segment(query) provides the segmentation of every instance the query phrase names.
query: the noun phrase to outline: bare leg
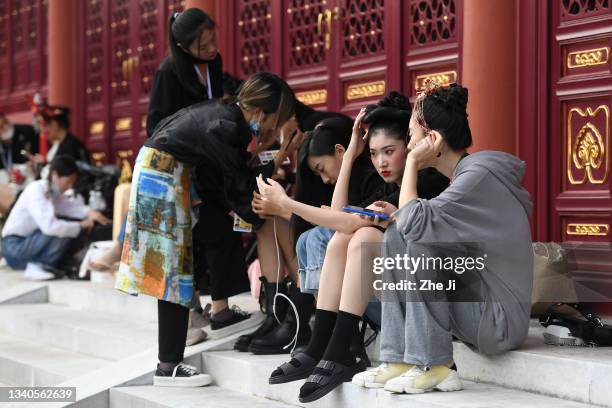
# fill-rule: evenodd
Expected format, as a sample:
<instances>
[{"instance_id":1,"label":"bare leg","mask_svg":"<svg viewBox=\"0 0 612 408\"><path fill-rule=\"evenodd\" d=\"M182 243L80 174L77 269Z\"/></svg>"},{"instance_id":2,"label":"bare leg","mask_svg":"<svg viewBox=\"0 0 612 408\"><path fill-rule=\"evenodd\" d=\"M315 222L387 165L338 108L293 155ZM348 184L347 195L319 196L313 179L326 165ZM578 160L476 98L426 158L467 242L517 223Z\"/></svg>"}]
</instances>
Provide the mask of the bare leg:
<instances>
[{"instance_id":1,"label":"bare leg","mask_svg":"<svg viewBox=\"0 0 612 408\"><path fill-rule=\"evenodd\" d=\"M94 260L92 259L89 263L90 267L99 271L108 271L112 270L114 264L120 261L121 257L122 249L122 242L115 240L110 248L101 255Z\"/></svg>"},{"instance_id":2,"label":"bare leg","mask_svg":"<svg viewBox=\"0 0 612 408\"><path fill-rule=\"evenodd\" d=\"M381 255L381 249L379 244L383 238L383 233L375 228L370 228L366 227L356 231L349 243L347 253L347 259L343 283L341 291L340 310L359 316L363 315L373 293L373 282L376 276L372 271L372 266L373 258Z\"/></svg>"},{"instance_id":3,"label":"bare leg","mask_svg":"<svg viewBox=\"0 0 612 408\"><path fill-rule=\"evenodd\" d=\"M282 260L287 267L289 275L293 282L299 283L298 274L298 270L297 255L295 249L295 245L291 237L289 222L279 217L276 217L276 233Z\"/></svg>"},{"instance_id":4,"label":"bare leg","mask_svg":"<svg viewBox=\"0 0 612 408\"><path fill-rule=\"evenodd\" d=\"M262 275L266 278L268 282L277 282L277 279L283 281L283 256L280 257L280 276L277 278L279 265L275 241L274 240L274 223L272 219L267 219L257 232L257 251ZM277 221L277 234L278 232L278 227L280 223Z\"/></svg>"},{"instance_id":5,"label":"bare leg","mask_svg":"<svg viewBox=\"0 0 612 408\"><path fill-rule=\"evenodd\" d=\"M212 315L213 314L220 312L225 309L228 308L228 301L227 299L224 299L220 300L212 300L211 311Z\"/></svg>"},{"instance_id":6,"label":"bare leg","mask_svg":"<svg viewBox=\"0 0 612 408\"><path fill-rule=\"evenodd\" d=\"M343 281L343 277L347 258L347 253L348 245L353 235L351 234L344 234L336 232L329 242L323 264L321 273L320 284L317 300L317 309L321 309L334 312L337 312L339 307Z\"/></svg>"}]
</instances>

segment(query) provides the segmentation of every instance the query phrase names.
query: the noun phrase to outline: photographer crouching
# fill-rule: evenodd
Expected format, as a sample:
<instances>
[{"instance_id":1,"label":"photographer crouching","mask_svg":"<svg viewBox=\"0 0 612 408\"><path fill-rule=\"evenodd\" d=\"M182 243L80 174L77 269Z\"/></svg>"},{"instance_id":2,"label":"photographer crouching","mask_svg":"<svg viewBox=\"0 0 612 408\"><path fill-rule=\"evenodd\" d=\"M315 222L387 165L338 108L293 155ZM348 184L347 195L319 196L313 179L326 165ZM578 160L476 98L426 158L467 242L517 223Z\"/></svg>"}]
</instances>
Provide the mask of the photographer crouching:
<instances>
[{"instance_id":1,"label":"photographer crouching","mask_svg":"<svg viewBox=\"0 0 612 408\"><path fill-rule=\"evenodd\" d=\"M73 157L58 155L51 161L48 178L35 181L28 185L17 200L2 230L2 251L8 265L14 269L25 269L24 278L34 280L45 280L52 279L61 274L61 268L81 246L88 231L93 227L95 222L105 225L109 224L110 220L97 211L91 210L79 200L74 200L63 193L73 187L78 178L78 168Z\"/></svg>"}]
</instances>

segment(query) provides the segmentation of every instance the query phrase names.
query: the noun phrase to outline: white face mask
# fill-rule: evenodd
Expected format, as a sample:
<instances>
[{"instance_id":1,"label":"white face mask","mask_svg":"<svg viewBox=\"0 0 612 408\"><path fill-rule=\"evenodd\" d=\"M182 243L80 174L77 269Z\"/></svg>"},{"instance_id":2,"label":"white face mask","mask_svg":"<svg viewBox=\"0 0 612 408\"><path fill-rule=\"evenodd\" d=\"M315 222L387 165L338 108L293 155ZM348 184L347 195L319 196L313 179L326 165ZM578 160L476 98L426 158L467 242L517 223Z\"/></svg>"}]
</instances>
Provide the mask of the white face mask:
<instances>
[{"instance_id":1,"label":"white face mask","mask_svg":"<svg viewBox=\"0 0 612 408\"><path fill-rule=\"evenodd\" d=\"M14 129L13 125L8 125L2 133L1 132L0 139L3 141L9 141L12 139L14 131Z\"/></svg>"}]
</instances>

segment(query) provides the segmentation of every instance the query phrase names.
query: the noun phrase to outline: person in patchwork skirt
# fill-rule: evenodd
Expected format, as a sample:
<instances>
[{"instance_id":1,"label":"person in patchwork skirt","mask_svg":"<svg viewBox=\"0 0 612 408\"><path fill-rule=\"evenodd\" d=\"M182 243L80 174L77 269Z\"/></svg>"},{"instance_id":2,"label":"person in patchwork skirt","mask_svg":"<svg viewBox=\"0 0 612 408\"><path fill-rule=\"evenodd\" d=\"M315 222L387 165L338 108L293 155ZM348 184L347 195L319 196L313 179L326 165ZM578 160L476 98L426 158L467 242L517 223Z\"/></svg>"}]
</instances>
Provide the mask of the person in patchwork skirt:
<instances>
[{"instance_id":1,"label":"person in patchwork skirt","mask_svg":"<svg viewBox=\"0 0 612 408\"><path fill-rule=\"evenodd\" d=\"M138 154L134 170L122 255L115 288L130 294L144 294L158 298L159 360L153 383L159 386L202 386L210 383L210 377L182 363L189 317L189 309L195 302L192 237L192 226L197 222L194 209L201 199L195 194L193 168L203 163L219 168L231 208L243 219L256 225L262 222L250 208L252 193L256 188L255 178L259 173L269 178L298 144L290 141L282 146L274 161L256 170L247 166L250 157L247 147L252 138L271 130L278 129L292 116L295 98L289 86L280 78L270 73L257 73L244 83L237 97L206 101L183 109L161 121Z\"/></svg>"}]
</instances>

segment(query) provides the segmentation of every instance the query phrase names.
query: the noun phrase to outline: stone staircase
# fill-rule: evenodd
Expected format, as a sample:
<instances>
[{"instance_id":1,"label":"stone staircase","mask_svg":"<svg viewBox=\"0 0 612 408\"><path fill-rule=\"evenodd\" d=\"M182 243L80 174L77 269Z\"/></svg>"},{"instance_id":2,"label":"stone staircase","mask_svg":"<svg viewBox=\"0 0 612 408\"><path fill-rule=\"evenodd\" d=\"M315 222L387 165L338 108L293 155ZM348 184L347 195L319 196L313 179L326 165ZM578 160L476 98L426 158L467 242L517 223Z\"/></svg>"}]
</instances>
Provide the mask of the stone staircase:
<instances>
[{"instance_id":1,"label":"stone staircase","mask_svg":"<svg viewBox=\"0 0 612 408\"><path fill-rule=\"evenodd\" d=\"M419 395L393 395L382 390L366 390L347 383L315 403L300 404L297 397L301 382L270 386L267 378L273 369L286 360L287 356L256 356L230 350L238 334L225 339L204 342L186 349L186 362L212 374L214 385L195 389L158 388L151 386L157 351L156 300L148 297L132 297L115 291L110 285L71 281L54 281L46 283L23 282L20 273L0 269L0 385L39 386L69 386L78 388L76 407L148 408L153 407L247 407L251 408L296 406L327 407L346 407L359 406L392 408L409 406L418 408L467 407L563 407L612 406L612 348L560 348L543 345L539 326L534 322L529 339L521 349L495 357L481 357L460 343L455 343L455 359L466 390L453 393L431 393ZM235 303L245 310L257 310L256 302L246 293L236 298ZM14 406L58 407L68 405L58 403L20 404Z\"/></svg>"}]
</instances>

